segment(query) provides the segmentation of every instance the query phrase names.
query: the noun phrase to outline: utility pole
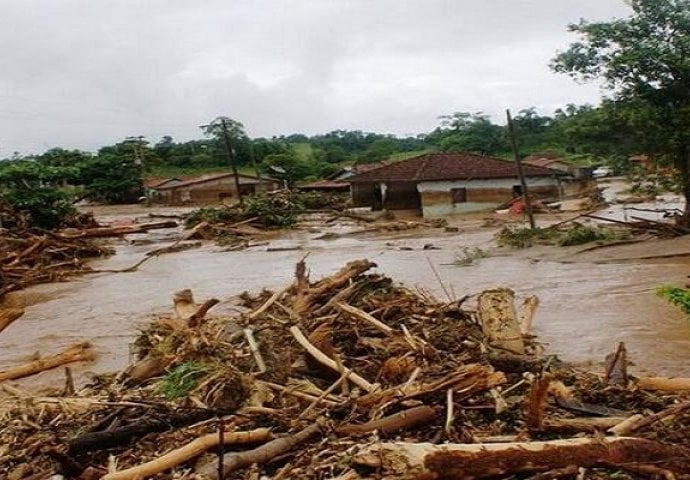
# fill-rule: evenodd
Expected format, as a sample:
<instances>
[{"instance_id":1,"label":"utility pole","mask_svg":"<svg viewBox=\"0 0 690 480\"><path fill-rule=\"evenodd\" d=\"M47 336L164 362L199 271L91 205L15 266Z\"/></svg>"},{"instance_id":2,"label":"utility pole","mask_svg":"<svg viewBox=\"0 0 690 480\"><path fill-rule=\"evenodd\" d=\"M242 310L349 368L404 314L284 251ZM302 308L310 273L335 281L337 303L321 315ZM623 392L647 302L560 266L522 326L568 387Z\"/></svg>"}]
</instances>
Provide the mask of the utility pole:
<instances>
[{"instance_id":1,"label":"utility pole","mask_svg":"<svg viewBox=\"0 0 690 480\"><path fill-rule=\"evenodd\" d=\"M520 181L522 193L524 198L526 210L530 224L530 228L534 230L536 226L533 214L532 206L525 177L522 163L519 151L515 130L510 110L506 110L509 134Z\"/></svg>"},{"instance_id":2,"label":"utility pole","mask_svg":"<svg viewBox=\"0 0 690 480\"><path fill-rule=\"evenodd\" d=\"M239 203L242 207L243 203L243 197L240 189L240 185L239 174L235 162L235 150L232 146L230 140L228 132L225 118L221 118L221 124L224 142L228 161L231 167L234 177L234 181L238 196Z\"/></svg>"}]
</instances>

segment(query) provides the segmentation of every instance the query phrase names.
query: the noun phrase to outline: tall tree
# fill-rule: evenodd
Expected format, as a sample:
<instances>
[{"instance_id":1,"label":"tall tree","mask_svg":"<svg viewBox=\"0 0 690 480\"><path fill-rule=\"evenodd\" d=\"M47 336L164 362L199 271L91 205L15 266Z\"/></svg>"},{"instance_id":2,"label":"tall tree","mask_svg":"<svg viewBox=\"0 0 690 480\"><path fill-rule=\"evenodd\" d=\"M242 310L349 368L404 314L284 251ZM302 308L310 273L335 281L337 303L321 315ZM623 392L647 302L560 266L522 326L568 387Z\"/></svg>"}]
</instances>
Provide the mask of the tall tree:
<instances>
[{"instance_id":1,"label":"tall tree","mask_svg":"<svg viewBox=\"0 0 690 480\"><path fill-rule=\"evenodd\" d=\"M681 220L684 225L690 225L690 0L631 0L632 13L629 17L608 22L590 22L583 20L568 27L582 38L568 49L558 54L551 65L555 71L569 74L575 78L584 80L603 79L617 101L634 107L635 113L629 116L631 127L643 125L655 135L647 144L649 148L672 159L680 174L686 203L685 212Z\"/></svg>"},{"instance_id":2,"label":"tall tree","mask_svg":"<svg viewBox=\"0 0 690 480\"><path fill-rule=\"evenodd\" d=\"M233 172L235 185L240 205L243 205L243 200L239 177L238 168L237 153L240 147L248 143L248 137L242 123L225 116L220 116L201 128L207 136L215 138L224 148L230 166Z\"/></svg>"}]
</instances>

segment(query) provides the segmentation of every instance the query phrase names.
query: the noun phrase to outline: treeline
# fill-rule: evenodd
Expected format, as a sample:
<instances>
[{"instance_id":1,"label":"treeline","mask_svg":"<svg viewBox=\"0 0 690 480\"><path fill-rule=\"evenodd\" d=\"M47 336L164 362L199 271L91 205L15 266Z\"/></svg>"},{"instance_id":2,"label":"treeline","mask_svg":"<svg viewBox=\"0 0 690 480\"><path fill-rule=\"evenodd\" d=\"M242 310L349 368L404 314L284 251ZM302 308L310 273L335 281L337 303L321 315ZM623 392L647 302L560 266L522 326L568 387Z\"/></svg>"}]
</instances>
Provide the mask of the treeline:
<instances>
[{"instance_id":1,"label":"treeline","mask_svg":"<svg viewBox=\"0 0 690 480\"><path fill-rule=\"evenodd\" d=\"M280 177L291 183L326 177L346 164L371 163L394 157L400 158L430 151L456 152L460 151L509 158L511 150L505 126L480 113L457 112L440 118L440 123L433 131L413 137L401 137L367 132L338 130L321 135L308 136L299 134L269 138L249 138L240 122L222 116L204 128L206 138L178 143L170 135L153 144L142 137L129 138L114 145L104 146L95 153L56 148L39 155L0 160L0 194L18 209L31 212L35 222L48 227L57 225L76 201L83 199L107 203L129 203L141 200L145 192L143 178L183 169L189 173L215 167L228 168L228 145L234 164L243 171L260 171L271 176ZM607 163L623 170L629 155L653 150L653 136L644 124L638 125L643 115L630 104L606 102L598 107L569 105L550 116L540 114L533 108L519 111L514 118L521 151L525 155L541 152L555 153L579 163L592 164Z\"/></svg>"}]
</instances>

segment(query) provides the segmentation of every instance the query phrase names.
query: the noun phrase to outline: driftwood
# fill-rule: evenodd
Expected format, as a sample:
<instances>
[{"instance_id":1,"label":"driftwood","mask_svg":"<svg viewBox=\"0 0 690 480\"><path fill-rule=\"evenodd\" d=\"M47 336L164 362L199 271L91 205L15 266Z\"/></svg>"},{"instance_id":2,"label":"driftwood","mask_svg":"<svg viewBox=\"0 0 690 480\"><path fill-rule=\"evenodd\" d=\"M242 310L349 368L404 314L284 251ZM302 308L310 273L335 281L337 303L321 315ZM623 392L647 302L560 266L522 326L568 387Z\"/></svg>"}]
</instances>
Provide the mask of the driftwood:
<instances>
[{"instance_id":1,"label":"driftwood","mask_svg":"<svg viewBox=\"0 0 690 480\"><path fill-rule=\"evenodd\" d=\"M533 356L512 354L508 352L498 351L491 351L488 356L488 362L498 370L509 373L517 373L530 372L537 373L543 370L544 364L544 360Z\"/></svg>"},{"instance_id":2,"label":"driftwood","mask_svg":"<svg viewBox=\"0 0 690 480\"><path fill-rule=\"evenodd\" d=\"M12 380L27 377L48 370L71 363L82 361L88 361L93 360L94 356L89 342L84 342L72 346L60 353L53 356L39 359L20 366L14 367L0 372L0 382L8 380Z\"/></svg>"},{"instance_id":3,"label":"driftwood","mask_svg":"<svg viewBox=\"0 0 690 480\"><path fill-rule=\"evenodd\" d=\"M606 358L606 368L604 376L604 380L611 385L616 385L626 387L628 383L627 364L627 351L624 342L620 342L615 352L607 355Z\"/></svg>"},{"instance_id":4,"label":"driftwood","mask_svg":"<svg viewBox=\"0 0 690 480\"><path fill-rule=\"evenodd\" d=\"M625 419L615 426L610 429L611 433L621 436L628 435L632 433L643 429L659 421L669 417L672 417L690 409L690 401L686 401L667 408L661 411L646 417L638 414Z\"/></svg>"},{"instance_id":5,"label":"driftwood","mask_svg":"<svg viewBox=\"0 0 690 480\"><path fill-rule=\"evenodd\" d=\"M525 347L523 337L514 306L514 292L509 289L496 289L483 292L478 298L477 312L484 332L490 345L518 354L525 354Z\"/></svg>"},{"instance_id":6,"label":"driftwood","mask_svg":"<svg viewBox=\"0 0 690 480\"><path fill-rule=\"evenodd\" d=\"M78 454L106 449L122 445L132 439L149 433L160 432L183 427L208 419L216 415L215 411L203 409L184 413L177 413L168 415L161 419L150 419L144 418L135 424L111 430L91 432L76 437L68 441L68 449L71 454Z\"/></svg>"},{"instance_id":7,"label":"driftwood","mask_svg":"<svg viewBox=\"0 0 690 480\"><path fill-rule=\"evenodd\" d=\"M321 427L318 423L314 423L294 435L273 440L259 447L249 451L228 453L224 455L222 464L223 476L240 469L255 464L263 464L278 456L283 454L321 432ZM198 474L206 478L213 480L218 480L219 465L214 461L205 464L197 469Z\"/></svg>"},{"instance_id":8,"label":"driftwood","mask_svg":"<svg viewBox=\"0 0 690 480\"><path fill-rule=\"evenodd\" d=\"M534 296L527 297L523 302L522 311L520 315L520 330L523 335L527 335L530 333L533 322L534 316L539 305L539 301L538 297L533 295Z\"/></svg>"},{"instance_id":9,"label":"driftwood","mask_svg":"<svg viewBox=\"0 0 690 480\"><path fill-rule=\"evenodd\" d=\"M161 222L155 222L136 225L113 227L101 227L85 229L66 229L54 234L57 238L68 239L93 238L97 238L119 236L128 234L145 233L150 230L157 229L176 228L179 224L174 221L165 221Z\"/></svg>"},{"instance_id":10,"label":"driftwood","mask_svg":"<svg viewBox=\"0 0 690 480\"><path fill-rule=\"evenodd\" d=\"M690 448L643 439L624 437L608 437L604 438L579 438L538 442L495 444L455 444L437 445L426 443L409 443L399 442L374 444L353 455L353 463L382 469L383 474L405 474L437 479L480 479L512 474L541 472L576 465L582 467L594 467L604 463L611 464L650 463L676 473L690 472Z\"/></svg>"},{"instance_id":11,"label":"driftwood","mask_svg":"<svg viewBox=\"0 0 690 480\"><path fill-rule=\"evenodd\" d=\"M110 473L102 477L101 480L135 480L145 478L163 472L200 455L210 449L219 445L221 436L217 433L213 433L202 436L183 446L167 453L158 458L140 465L116 472ZM237 432L233 431L222 433L223 445L243 444L267 441L271 436L269 428L259 428L254 430Z\"/></svg>"},{"instance_id":12,"label":"driftwood","mask_svg":"<svg viewBox=\"0 0 690 480\"><path fill-rule=\"evenodd\" d=\"M351 316L367 323L376 329L387 335L390 335L394 333L394 329L375 318L366 312L343 302L335 302L335 307Z\"/></svg>"},{"instance_id":13,"label":"driftwood","mask_svg":"<svg viewBox=\"0 0 690 480\"><path fill-rule=\"evenodd\" d=\"M305 264L304 261L298 262L296 270L296 279L297 297L294 302L293 309L299 316L310 310L319 297L333 290L336 290L344 286L353 278L376 266L376 264L367 260L356 260L348 263L338 272L334 275L325 278L315 284L310 286Z\"/></svg>"},{"instance_id":14,"label":"driftwood","mask_svg":"<svg viewBox=\"0 0 690 480\"><path fill-rule=\"evenodd\" d=\"M377 387L366 380L349 369L341 365L340 368L336 362L313 345L308 340L297 326L290 327L290 332L297 341L314 359L336 372L340 372L341 367L344 373L348 373L350 380L368 392L373 392Z\"/></svg>"},{"instance_id":15,"label":"driftwood","mask_svg":"<svg viewBox=\"0 0 690 480\"><path fill-rule=\"evenodd\" d=\"M206 301L189 317L187 321L188 327L193 328L197 328L204 319L208 311L214 306L221 302L220 300L213 298Z\"/></svg>"},{"instance_id":16,"label":"driftwood","mask_svg":"<svg viewBox=\"0 0 690 480\"><path fill-rule=\"evenodd\" d=\"M0 333L4 330L24 314L24 310L15 308L9 308L0 311Z\"/></svg>"},{"instance_id":17,"label":"driftwood","mask_svg":"<svg viewBox=\"0 0 690 480\"><path fill-rule=\"evenodd\" d=\"M664 391L675 392L690 391L690 378L678 378L656 377L640 377L637 382L637 387L644 390Z\"/></svg>"},{"instance_id":18,"label":"driftwood","mask_svg":"<svg viewBox=\"0 0 690 480\"><path fill-rule=\"evenodd\" d=\"M362 435L377 431L383 434L392 434L430 421L437 416L437 410L428 406L420 406L408 409L386 417L363 424L358 425L354 424L348 424L337 427L335 433L343 435Z\"/></svg>"},{"instance_id":19,"label":"driftwood","mask_svg":"<svg viewBox=\"0 0 690 480\"><path fill-rule=\"evenodd\" d=\"M529 394L526 398L526 423L529 429L534 430L541 430L545 411L547 404L551 378L548 374L541 377L537 377L532 384Z\"/></svg>"},{"instance_id":20,"label":"driftwood","mask_svg":"<svg viewBox=\"0 0 690 480\"><path fill-rule=\"evenodd\" d=\"M564 418L544 419L541 425L541 429L548 432L569 433L583 432L592 433L608 431L627 419L624 417L579 417L575 418Z\"/></svg>"},{"instance_id":21,"label":"driftwood","mask_svg":"<svg viewBox=\"0 0 690 480\"><path fill-rule=\"evenodd\" d=\"M496 372L490 367L477 364L469 364L460 367L455 371L443 378L435 381L420 384L409 382L402 386L373 392L357 399L356 403L361 408L370 408L390 402L396 399L400 400L413 399L420 396L441 391L446 391L450 388L462 393L457 395L456 401L460 400L463 395L469 395L488 390L506 382L506 376L501 372Z\"/></svg>"}]
</instances>

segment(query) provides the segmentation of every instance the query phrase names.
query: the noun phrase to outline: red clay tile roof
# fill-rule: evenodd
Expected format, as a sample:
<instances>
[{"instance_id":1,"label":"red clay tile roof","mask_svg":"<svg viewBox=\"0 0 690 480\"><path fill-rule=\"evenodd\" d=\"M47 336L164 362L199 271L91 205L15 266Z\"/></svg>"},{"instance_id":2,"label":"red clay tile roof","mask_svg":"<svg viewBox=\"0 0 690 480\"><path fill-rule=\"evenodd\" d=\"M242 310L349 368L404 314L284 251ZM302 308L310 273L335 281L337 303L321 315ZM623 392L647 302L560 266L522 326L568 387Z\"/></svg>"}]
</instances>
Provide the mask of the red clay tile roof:
<instances>
[{"instance_id":1,"label":"red clay tile roof","mask_svg":"<svg viewBox=\"0 0 690 480\"><path fill-rule=\"evenodd\" d=\"M431 153L377 168L351 177L345 180L352 183L365 182L409 181L411 182L479 179L508 178L518 177L516 163L483 156L465 153ZM526 176L552 176L557 173L550 169L534 166L524 165L524 172Z\"/></svg>"}]
</instances>

